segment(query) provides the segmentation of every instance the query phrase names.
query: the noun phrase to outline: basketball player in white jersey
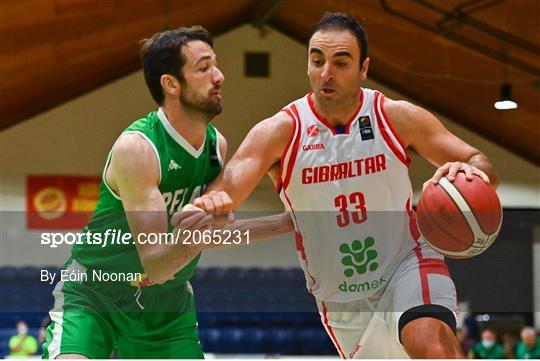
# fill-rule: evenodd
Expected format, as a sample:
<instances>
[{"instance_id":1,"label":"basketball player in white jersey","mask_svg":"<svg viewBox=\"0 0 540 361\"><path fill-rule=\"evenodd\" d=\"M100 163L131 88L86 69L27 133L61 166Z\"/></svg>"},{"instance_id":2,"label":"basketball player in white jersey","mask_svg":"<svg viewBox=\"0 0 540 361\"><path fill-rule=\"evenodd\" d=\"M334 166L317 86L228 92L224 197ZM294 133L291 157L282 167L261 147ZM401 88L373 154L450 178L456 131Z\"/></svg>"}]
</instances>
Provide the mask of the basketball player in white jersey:
<instances>
[{"instance_id":1,"label":"basketball player in white jersey","mask_svg":"<svg viewBox=\"0 0 540 361\"><path fill-rule=\"evenodd\" d=\"M418 231L411 205L412 188L408 174L408 149L414 150L439 168L429 182L436 183L444 175L452 182L457 172L463 171L470 180L475 173L496 187L497 178L492 166L484 155L452 134L429 112L408 102L391 100L378 91L360 87L368 73L367 38L362 26L348 14L327 13L317 25L309 41L308 75L313 91L288 105L275 115L256 125L206 195L196 200L194 204L210 213L227 213L238 207L267 172L273 181L290 217L286 220L294 230L300 263L305 273L307 286L316 299L324 326L342 358L463 358L455 334L456 291L442 256L427 246Z\"/></svg>"}]
</instances>

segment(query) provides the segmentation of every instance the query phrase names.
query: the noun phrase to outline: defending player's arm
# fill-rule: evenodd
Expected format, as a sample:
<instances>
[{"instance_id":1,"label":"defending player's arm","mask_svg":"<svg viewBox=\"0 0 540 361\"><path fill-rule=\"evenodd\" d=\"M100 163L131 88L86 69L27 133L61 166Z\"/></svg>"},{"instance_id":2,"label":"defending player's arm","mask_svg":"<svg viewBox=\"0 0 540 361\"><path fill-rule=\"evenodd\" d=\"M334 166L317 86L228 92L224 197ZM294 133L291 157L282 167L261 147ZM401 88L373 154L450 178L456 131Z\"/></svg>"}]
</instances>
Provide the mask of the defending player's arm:
<instances>
[{"instance_id":1,"label":"defending player's arm","mask_svg":"<svg viewBox=\"0 0 540 361\"><path fill-rule=\"evenodd\" d=\"M384 107L389 119L395 127L405 146L413 149L438 168L434 175L428 182L437 183L444 175L452 182L459 171L463 171L468 179L472 179L473 173L479 176L496 188L498 184L498 177L493 167L486 156L478 150L457 137L447 130L436 117L426 110L405 101L396 101L385 98Z\"/></svg>"},{"instance_id":2,"label":"defending player's arm","mask_svg":"<svg viewBox=\"0 0 540 361\"><path fill-rule=\"evenodd\" d=\"M148 142L140 136L135 134L127 134L120 137L113 149L110 166L107 171L107 181L111 188L118 193L121 198L132 235L135 242L144 271L154 282L161 283L166 282L179 270L189 263L196 255L196 250L187 247L180 242L176 245L162 244L149 244L145 242L138 242L139 239L151 233L164 234L168 232L168 222L166 206L162 195L158 187L160 176L156 155ZM183 229L202 228L209 222L210 218L201 212L192 212L183 221L182 225Z\"/></svg>"}]
</instances>

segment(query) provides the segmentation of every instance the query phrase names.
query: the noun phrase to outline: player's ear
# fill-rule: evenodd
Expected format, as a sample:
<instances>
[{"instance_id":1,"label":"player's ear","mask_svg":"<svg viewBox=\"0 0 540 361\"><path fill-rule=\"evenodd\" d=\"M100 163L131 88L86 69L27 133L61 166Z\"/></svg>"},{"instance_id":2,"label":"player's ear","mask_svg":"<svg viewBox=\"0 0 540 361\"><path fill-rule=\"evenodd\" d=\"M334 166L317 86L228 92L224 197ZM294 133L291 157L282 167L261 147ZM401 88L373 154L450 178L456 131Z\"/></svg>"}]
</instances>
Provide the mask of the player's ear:
<instances>
[{"instance_id":1,"label":"player's ear","mask_svg":"<svg viewBox=\"0 0 540 361\"><path fill-rule=\"evenodd\" d=\"M366 79L368 71L370 58L368 57L365 58L363 62L361 67L362 81Z\"/></svg>"},{"instance_id":2,"label":"player's ear","mask_svg":"<svg viewBox=\"0 0 540 361\"><path fill-rule=\"evenodd\" d=\"M175 77L169 74L163 74L160 78L160 82L164 93L167 94L174 95L172 96L178 97L180 93L180 89L181 89L179 80Z\"/></svg>"}]
</instances>

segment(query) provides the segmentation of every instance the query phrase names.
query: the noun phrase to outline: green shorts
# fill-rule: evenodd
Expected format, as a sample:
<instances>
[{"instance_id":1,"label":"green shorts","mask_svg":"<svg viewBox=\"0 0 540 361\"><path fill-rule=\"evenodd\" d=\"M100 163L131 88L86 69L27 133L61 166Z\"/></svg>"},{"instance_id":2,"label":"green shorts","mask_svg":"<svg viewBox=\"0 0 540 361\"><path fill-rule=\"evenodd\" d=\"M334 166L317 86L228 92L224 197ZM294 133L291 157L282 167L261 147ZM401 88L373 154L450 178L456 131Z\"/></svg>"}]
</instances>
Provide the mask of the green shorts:
<instances>
[{"instance_id":1,"label":"green shorts","mask_svg":"<svg viewBox=\"0 0 540 361\"><path fill-rule=\"evenodd\" d=\"M85 281L79 282L67 281L58 283L54 291L54 309L50 312L51 322L46 331L46 340L43 346L43 358L54 358L61 354L80 354L90 358L108 359L114 349L118 358L143 358L147 359L158 358L204 358L198 337L194 298L190 286L186 283L171 287L153 286L137 288L126 282L99 282ZM89 272L82 266L73 261L70 266Z\"/></svg>"}]
</instances>

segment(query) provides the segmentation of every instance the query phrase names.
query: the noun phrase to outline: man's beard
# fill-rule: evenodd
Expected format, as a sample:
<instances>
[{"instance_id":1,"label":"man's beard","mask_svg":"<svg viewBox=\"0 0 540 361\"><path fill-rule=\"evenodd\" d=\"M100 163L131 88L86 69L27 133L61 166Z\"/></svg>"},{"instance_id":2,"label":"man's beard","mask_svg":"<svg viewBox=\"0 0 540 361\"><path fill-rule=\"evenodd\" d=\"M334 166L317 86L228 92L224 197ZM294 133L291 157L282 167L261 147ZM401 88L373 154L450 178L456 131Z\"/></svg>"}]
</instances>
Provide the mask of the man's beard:
<instances>
[{"instance_id":1,"label":"man's beard","mask_svg":"<svg viewBox=\"0 0 540 361\"><path fill-rule=\"evenodd\" d=\"M206 119L208 123L216 116L222 112L222 103L218 100L214 101L211 97L205 98L198 94L191 94L187 86L184 82L181 86L180 102L185 110L189 113L196 114L201 114Z\"/></svg>"}]
</instances>

